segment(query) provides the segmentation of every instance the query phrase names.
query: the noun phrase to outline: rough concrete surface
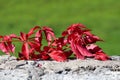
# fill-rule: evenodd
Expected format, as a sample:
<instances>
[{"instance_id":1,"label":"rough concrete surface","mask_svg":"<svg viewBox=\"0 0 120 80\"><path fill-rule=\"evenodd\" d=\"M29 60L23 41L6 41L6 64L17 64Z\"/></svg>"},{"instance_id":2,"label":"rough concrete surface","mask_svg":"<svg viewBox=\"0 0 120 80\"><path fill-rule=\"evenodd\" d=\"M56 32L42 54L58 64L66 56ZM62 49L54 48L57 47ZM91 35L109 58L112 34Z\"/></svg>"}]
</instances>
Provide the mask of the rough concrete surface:
<instances>
[{"instance_id":1,"label":"rough concrete surface","mask_svg":"<svg viewBox=\"0 0 120 80\"><path fill-rule=\"evenodd\" d=\"M35 61L25 61L23 60L17 61L15 57L7 55L3 55L5 56L0 56L0 80L120 80L120 56L111 56L112 60L104 61L100 61L92 59L80 60L76 59L72 60L69 60L65 62L47 61L39 61L41 60Z\"/></svg>"}]
</instances>

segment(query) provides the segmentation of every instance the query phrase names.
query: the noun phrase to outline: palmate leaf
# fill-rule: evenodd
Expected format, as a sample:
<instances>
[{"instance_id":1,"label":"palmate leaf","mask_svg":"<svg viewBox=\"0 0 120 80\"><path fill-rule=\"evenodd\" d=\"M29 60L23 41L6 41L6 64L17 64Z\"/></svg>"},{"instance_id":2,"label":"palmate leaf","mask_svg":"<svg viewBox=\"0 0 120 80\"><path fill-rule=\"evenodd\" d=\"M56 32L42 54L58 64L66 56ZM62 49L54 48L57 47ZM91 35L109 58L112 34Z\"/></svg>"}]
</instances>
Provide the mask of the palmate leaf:
<instances>
[{"instance_id":1,"label":"palmate leaf","mask_svg":"<svg viewBox=\"0 0 120 80\"><path fill-rule=\"evenodd\" d=\"M10 54L12 52L13 54L15 50L15 46L9 42L10 43L6 42L8 43L0 43L0 50L5 53L8 54Z\"/></svg>"},{"instance_id":2,"label":"palmate leaf","mask_svg":"<svg viewBox=\"0 0 120 80\"><path fill-rule=\"evenodd\" d=\"M95 57L95 59L103 60L107 60L109 59L107 55L103 55L106 53L101 52L101 54L100 52L98 56L98 51L94 52L95 51L94 50L89 50L88 47L89 49L88 45L92 45L92 44L97 42L98 41L103 41L97 36L96 36L90 32L91 31L84 26L85 25L79 24L74 24L70 26L66 29L68 30L66 30L61 34L65 37L67 37L69 44L70 42L71 49L76 56L76 58L83 59L85 59L87 57ZM95 50L97 49L99 49L99 51L103 50L97 46L95 49ZM93 52L92 52L90 51L94 51Z\"/></svg>"},{"instance_id":3,"label":"palmate leaf","mask_svg":"<svg viewBox=\"0 0 120 80\"><path fill-rule=\"evenodd\" d=\"M0 39L2 39L0 43L0 50L5 53L8 54L12 53L10 52L14 53L15 51L15 47L12 43L12 38L16 38L17 36L14 34L10 34L12 35L0 36Z\"/></svg>"}]
</instances>

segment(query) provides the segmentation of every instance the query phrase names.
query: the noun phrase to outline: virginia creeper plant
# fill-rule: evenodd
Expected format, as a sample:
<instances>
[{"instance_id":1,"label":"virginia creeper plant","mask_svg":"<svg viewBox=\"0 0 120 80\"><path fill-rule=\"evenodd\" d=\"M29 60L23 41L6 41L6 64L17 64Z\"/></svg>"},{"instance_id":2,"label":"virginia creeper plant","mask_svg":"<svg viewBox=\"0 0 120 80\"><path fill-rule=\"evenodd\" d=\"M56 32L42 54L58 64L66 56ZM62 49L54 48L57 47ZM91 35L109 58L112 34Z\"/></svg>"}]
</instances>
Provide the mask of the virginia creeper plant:
<instances>
[{"instance_id":1,"label":"virginia creeper plant","mask_svg":"<svg viewBox=\"0 0 120 80\"><path fill-rule=\"evenodd\" d=\"M20 35L18 36L14 34L6 35L4 36L0 35L0 50L5 53L9 55L12 53L15 53L15 44L14 46L13 42L16 41L20 42L21 45L22 43L21 50L18 54L18 59L21 60L38 60L36 59L45 60L49 60L51 59L62 62L62 61L66 61L72 54L73 56L71 57L74 57L78 59L93 58L98 60L102 60L104 61L110 59L110 57L106 55L100 47L95 44L98 41L103 41L98 37L91 33L90 29L86 28L83 24L74 24L70 26L66 29L66 30L62 32L61 37L56 37L53 31L50 27L44 26L43 27L37 26L33 27L28 33L20 32ZM46 38L46 40L48 44L49 45L45 46L42 44L42 40L45 40ZM45 39L43 39L43 38L45 35Z\"/></svg>"}]
</instances>

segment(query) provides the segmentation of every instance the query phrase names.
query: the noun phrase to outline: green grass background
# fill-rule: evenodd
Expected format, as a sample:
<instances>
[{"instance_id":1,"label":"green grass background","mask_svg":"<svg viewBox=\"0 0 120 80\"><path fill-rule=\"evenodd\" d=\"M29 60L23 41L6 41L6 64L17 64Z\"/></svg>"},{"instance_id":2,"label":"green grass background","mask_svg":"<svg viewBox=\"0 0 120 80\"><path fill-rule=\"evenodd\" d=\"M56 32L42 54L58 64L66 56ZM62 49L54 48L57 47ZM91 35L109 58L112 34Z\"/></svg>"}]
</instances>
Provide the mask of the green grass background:
<instances>
[{"instance_id":1,"label":"green grass background","mask_svg":"<svg viewBox=\"0 0 120 80\"><path fill-rule=\"evenodd\" d=\"M14 33L18 35L20 31L24 32L28 32L30 28L34 27L36 25L44 26L48 26L52 27L55 32L56 36L60 36L61 32L67 28L70 25L74 23L81 23L85 25L92 30L92 33L96 34L96 35L101 37L105 42L98 42L97 44L109 55L120 55L120 0L0 0L0 35L5 35L9 34ZM19 46L19 44L16 45ZM17 50L19 49L20 51L19 47Z\"/></svg>"}]
</instances>

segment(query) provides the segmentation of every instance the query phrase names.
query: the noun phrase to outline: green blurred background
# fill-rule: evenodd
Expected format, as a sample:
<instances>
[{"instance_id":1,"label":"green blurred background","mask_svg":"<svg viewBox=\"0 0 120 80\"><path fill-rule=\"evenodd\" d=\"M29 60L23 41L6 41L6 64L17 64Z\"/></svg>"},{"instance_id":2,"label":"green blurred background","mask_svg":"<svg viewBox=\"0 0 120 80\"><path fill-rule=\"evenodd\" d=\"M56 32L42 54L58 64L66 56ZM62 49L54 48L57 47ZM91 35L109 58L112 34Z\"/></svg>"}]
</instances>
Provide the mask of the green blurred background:
<instances>
[{"instance_id":1,"label":"green blurred background","mask_svg":"<svg viewBox=\"0 0 120 80\"><path fill-rule=\"evenodd\" d=\"M109 55L119 55L120 53L120 45L119 47L120 41L119 42L120 37L120 0L0 0L0 35L5 35L13 33L19 35L19 31L28 32L30 28L34 27L36 25L44 26L48 26L52 27L55 32L56 36L60 36L61 32L67 28L70 25L74 23L81 23L85 25L92 30L92 33L102 38L105 42L98 42L97 44ZM16 45L19 46L19 44Z\"/></svg>"}]
</instances>

